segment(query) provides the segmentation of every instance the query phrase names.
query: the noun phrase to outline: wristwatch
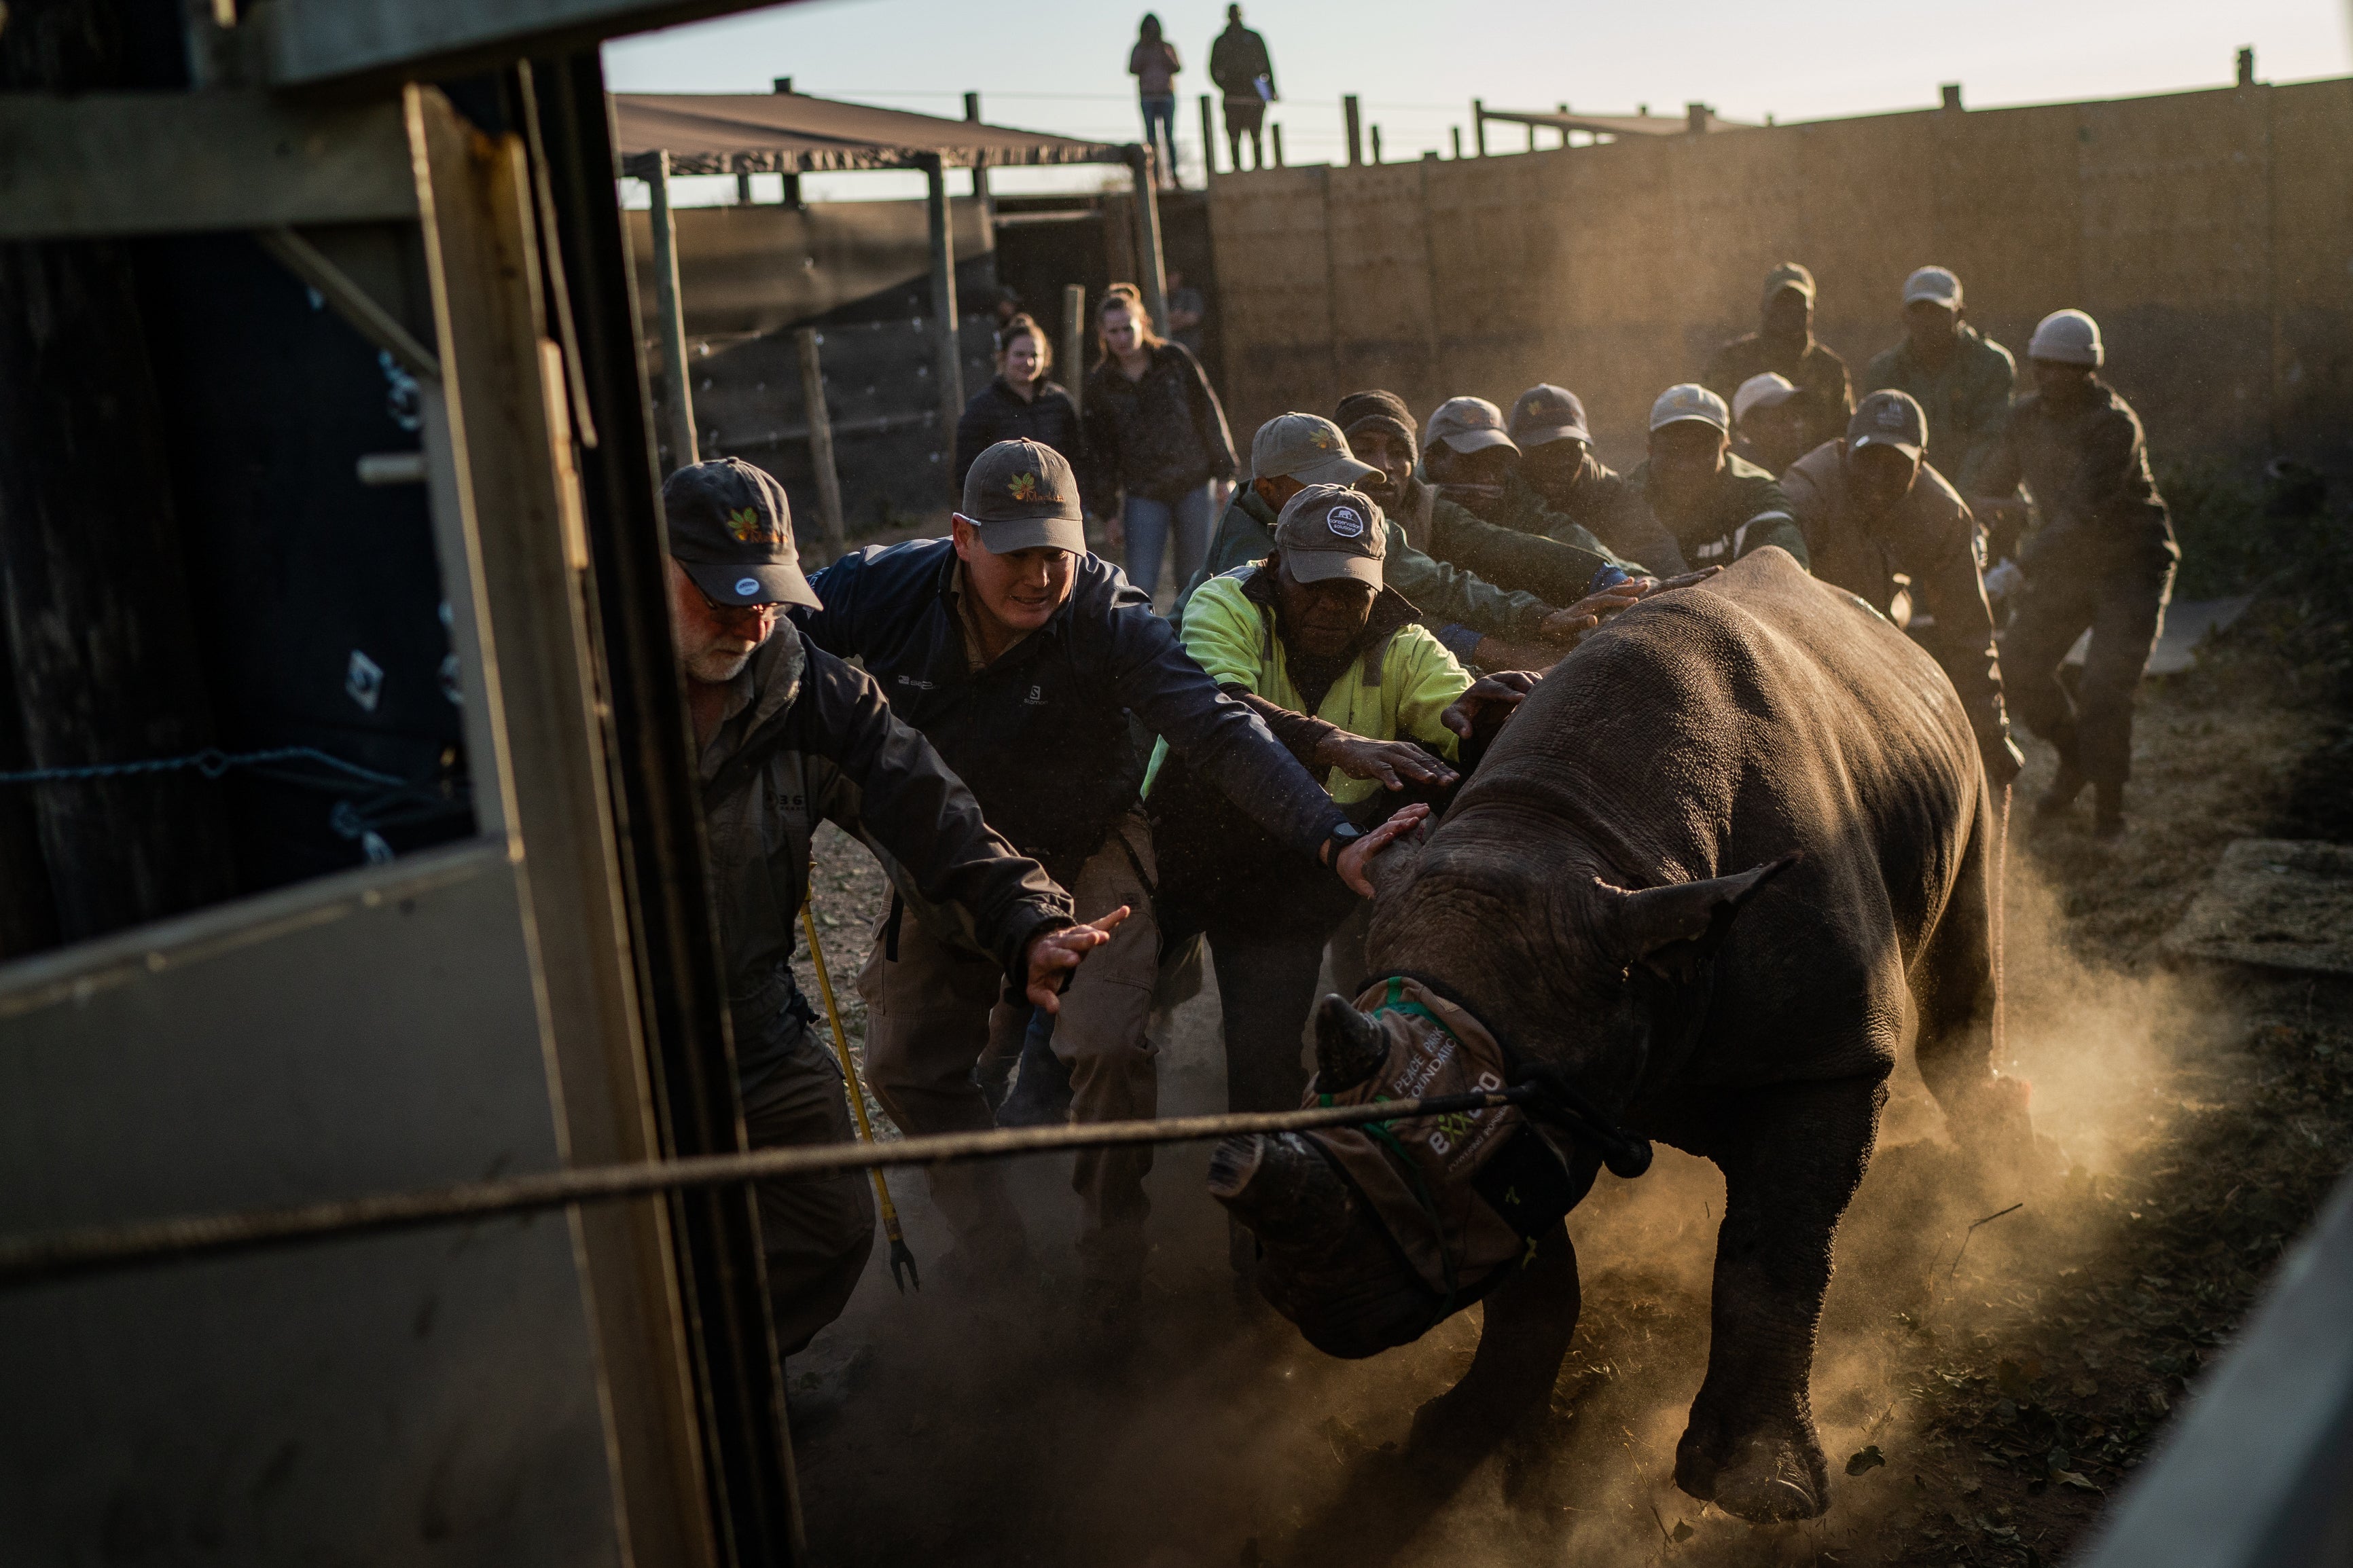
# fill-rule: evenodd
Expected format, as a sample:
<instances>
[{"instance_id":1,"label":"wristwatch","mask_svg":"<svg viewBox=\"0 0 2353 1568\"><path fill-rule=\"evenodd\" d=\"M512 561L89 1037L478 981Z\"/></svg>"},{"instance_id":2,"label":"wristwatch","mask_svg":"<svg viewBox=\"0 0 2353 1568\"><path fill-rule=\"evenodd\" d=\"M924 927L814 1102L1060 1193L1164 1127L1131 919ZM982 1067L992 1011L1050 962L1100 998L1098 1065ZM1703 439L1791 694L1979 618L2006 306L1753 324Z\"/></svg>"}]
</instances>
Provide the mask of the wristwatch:
<instances>
[{"instance_id":1,"label":"wristwatch","mask_svg":"<svg viewBox=\"0 0 2353 1568\"><path fill-rule=\"evenodd\" d=\"M1344 822L1329 834L1325 842L1329 849L1324 863L1335 869L1341 854L1352 844L1365 836L1366 830L1351 823Z\"/></svg>"}]
</instances>

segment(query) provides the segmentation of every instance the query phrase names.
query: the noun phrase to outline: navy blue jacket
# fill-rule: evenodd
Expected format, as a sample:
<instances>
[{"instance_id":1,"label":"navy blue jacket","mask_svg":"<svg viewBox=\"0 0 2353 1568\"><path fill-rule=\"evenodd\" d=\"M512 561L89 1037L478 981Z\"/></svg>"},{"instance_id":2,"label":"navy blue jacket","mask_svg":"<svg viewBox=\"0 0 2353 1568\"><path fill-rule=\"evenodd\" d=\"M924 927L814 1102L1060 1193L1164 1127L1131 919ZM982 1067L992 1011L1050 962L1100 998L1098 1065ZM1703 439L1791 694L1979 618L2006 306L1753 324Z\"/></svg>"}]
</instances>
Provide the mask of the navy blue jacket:
<instances>
[{"instance_id":1,"label":"navy blue jacket","mask_svg":"<svg viewBox=\"0 0 2353 1568\"><path fill-rule=\"evenodd\" d=\"M841 658L858 657L881 686L894 713L923 733L976 795L990 827L1065 875L1103 842L1113 824L1136 802L1144 768L1126 717L1130 712L1279 842L1314 858L1345 814L1250 709L1223 693L1184 649L1177 635L1118 569L1089 552L1076 561L1071 594L1050 621L982 671L971 671L951 589L960 566L951 540L873 546L845 557L810 579L824 609L792 612L813 644Z\"/></svg>"}]
</instances>

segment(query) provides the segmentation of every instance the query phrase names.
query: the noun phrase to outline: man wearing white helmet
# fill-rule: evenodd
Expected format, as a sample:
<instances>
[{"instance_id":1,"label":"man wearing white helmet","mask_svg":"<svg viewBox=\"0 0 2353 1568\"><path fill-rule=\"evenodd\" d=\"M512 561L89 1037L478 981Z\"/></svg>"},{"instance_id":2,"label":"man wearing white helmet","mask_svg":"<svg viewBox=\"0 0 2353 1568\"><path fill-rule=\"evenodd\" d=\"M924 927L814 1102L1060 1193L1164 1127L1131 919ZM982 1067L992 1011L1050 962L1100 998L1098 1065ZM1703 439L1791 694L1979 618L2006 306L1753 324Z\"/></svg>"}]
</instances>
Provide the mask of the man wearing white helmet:
<instances>
[{"instance_id":1,"label":"man wearing white helmet","mask_svg":"<svg viewBox=\"0 0 2353 1568\"><path fill-rule=\"evenodd\" d=\"M1628 485L1676 542L1689 565L1701 568L1721 566L1767 544L1782 546L1803 566L1809 563L1807 546L1785 493L1770 473L1731 452L1731 415L1722 396L1697 384L1678 384L1655 400L1650 421L1649 457L1628 476Z\"/></svg>"},{"instance_id":2,"label":"man wearing white helmet","mask_svg":"<svg viewBox=\"0 0 2353 1568\"><path fill-rule=\"evenodd\" d=\"M1731 399L1735 439L1733 453L1778 478L1813 447L1803 398L1799 388L1786 377L1767 371L1743 382Z\"/></svg>"},{"instance_id":3,"label":"man wearing white helmet","mask_svg":"<svg viewBox=\"0 0 2353 1568\"><path fill-rule=\"evenodd\" d=\"M2105 357L2096 323L2082 310L2062 310L2041 321L2028 347L2035 389L2012 406L1997 447L1979 477L1983 492L2001 495L2023 480L2041 519L2021 552L2027 587L2000 653L2011 711L2031 731L2052 743L2061 754L2058 777L2038 805L2039 817L2063 814L2089 783L2095 790L2094 835L2107 838L2122 831L2122 794L2129 773L2133 698L2161 624L2179 552L2165 502L2153 483L2142 426L2133 410L2096 374ZM2057 675L2069 648L2088 627L2092 637L2077 691L2072 697Z\"/></svg>"},{"instance_id":4,"label":"man wearing white helmet","mask_svg":"<svg viewBox=\"0 0 2353 1568\"><path fill-rule=\"evenodd\" d=\"M1946 267L1927 266L1915 269L1905 281L1902 307L1905 340L1873 357L1867 368L1862 390L1896 389L1919 403L1926 417L1930 458L1963 496L1980 495L1978 481L1998 444L2016 384L2015 363L2010 352L1967 322L1961 280Z\"/></svg>"}]
</instances>

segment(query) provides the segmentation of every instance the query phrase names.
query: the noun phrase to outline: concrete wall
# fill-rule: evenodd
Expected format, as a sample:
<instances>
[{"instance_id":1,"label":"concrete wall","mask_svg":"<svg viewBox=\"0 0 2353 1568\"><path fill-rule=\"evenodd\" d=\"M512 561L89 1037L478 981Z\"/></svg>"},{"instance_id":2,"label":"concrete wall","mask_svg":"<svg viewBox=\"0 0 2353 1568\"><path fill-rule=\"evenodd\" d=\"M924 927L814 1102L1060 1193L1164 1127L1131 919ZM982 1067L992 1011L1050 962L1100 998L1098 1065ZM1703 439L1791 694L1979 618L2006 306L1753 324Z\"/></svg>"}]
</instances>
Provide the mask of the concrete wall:
<instances>
[{"instance_id":1,"label":"concrete wall","mask_svg":"<svg viewBox=\"0 0 2353 1568\"><path fill-rule=\"evenodd\" d=\"M1210 187L1226 379L1238 438L1285 407L1326 412L1347 391L1387 385L1424 414L1445 396L1474 392L1504 405L1537 380L1564 384L1584 397L1606 458L1638 457L1649 403L1668 384L1696 377L1719 342L1754 327L1764 273L1783 258L1810 266L1821 289L1817 331L1860 375L1870 356L1897 341L1900 281L1916 265L1946 264L1963 278L1971 319L2020 356L2035 321L2064 305L2088 309L2104 325L2116 384L2145 416L2158 455L2241 456L2341 445L2353 408L2353 80L1990 111L1936 110L1485 158L1219 175Z\"/></svg>"}]
</instances>

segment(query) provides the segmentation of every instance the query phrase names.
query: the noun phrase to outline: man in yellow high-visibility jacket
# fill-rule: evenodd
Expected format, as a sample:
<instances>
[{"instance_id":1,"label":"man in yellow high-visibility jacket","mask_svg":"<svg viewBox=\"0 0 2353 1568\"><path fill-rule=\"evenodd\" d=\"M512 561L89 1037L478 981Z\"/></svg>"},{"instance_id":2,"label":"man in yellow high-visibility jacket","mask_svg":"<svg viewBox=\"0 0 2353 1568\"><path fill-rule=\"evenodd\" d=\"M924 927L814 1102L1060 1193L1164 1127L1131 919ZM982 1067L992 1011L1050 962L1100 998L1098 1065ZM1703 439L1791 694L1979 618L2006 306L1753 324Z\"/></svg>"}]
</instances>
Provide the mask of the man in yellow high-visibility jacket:
<instances>
[{"instance_id":1,"label":"man in yellow high-visibility jacket","mask_svg":"<svg viewBox=\"0 0 2353 1568\"><path fill-rule=\"evenodd\" d=\"M1461 664L1417 619L1417 608L1382 581L1388 530L1379 509L1364 494L1336 484L1308 485L1282 508L1269 556L1204 582L1187 603L1182 631L1187 650L1225 690L1252 707L1362 828L1388 816L1404 800L1434 798L1455 783L1465 736L1483 733L1533 681L1528 678L1473 683ZM1145 787L1160 853L1164 941L1205 932L1216 963L1223 1009L1230 1103L1235 1110L1294 1109L1306 1085L1300 1046L1326 942L1356 903L1336 879L1271 838L1197 781L1164 744L1156 751Z\"/></svg>"}]
</instances>

